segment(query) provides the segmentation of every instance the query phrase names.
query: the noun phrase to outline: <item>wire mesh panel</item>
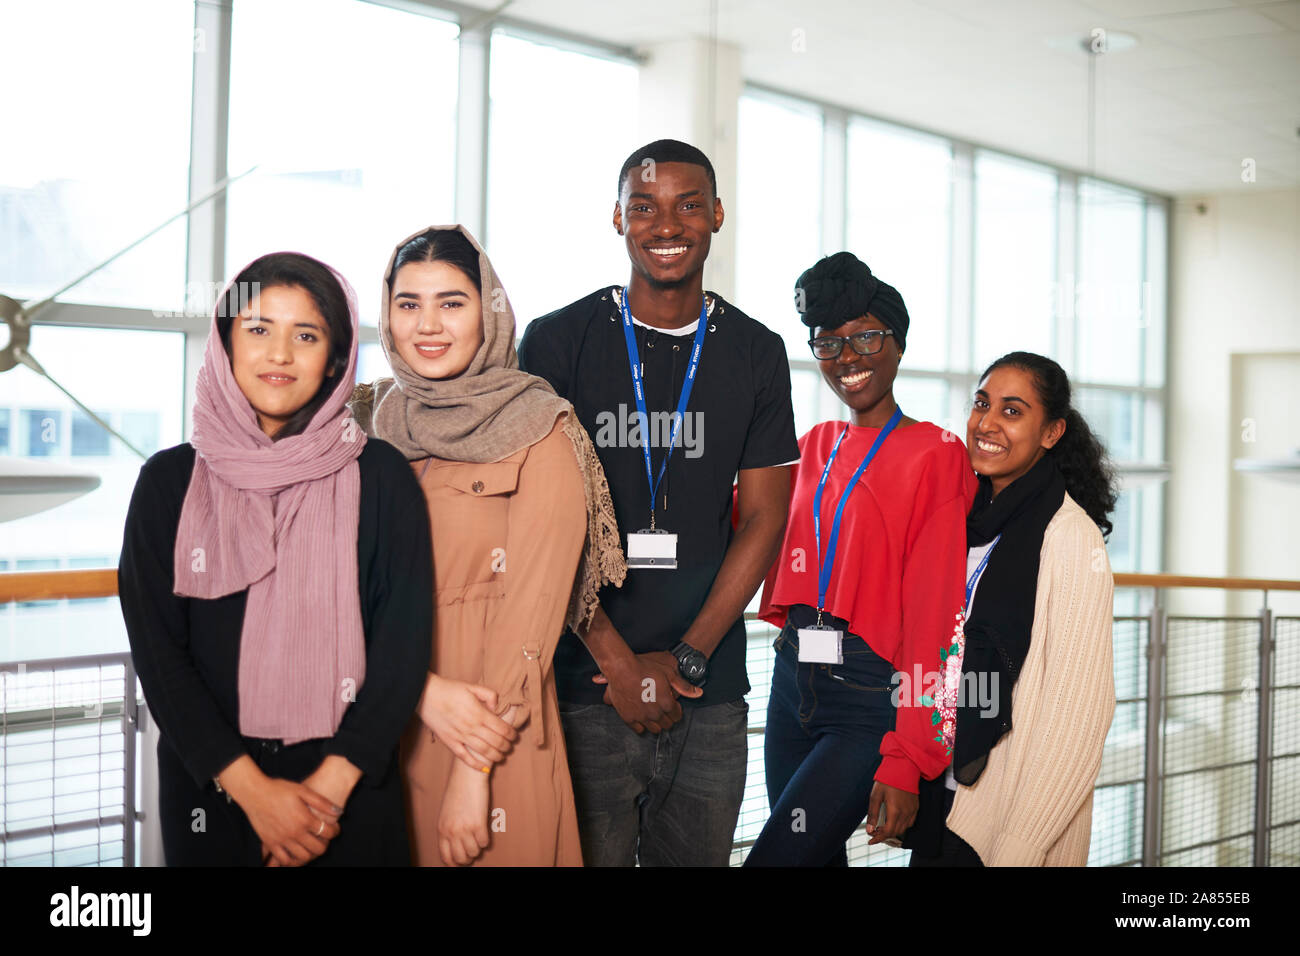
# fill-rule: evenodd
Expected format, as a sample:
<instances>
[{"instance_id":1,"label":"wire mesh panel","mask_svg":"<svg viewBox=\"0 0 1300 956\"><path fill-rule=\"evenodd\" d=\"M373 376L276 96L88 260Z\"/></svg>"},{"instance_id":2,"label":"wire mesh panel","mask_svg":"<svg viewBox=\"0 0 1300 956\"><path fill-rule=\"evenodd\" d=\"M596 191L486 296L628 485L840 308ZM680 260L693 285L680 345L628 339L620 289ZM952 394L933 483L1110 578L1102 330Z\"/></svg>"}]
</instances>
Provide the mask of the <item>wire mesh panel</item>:
<instances>
[{"instance_id":1,"label":"wire mesh panel","mask_svg":"<svg viewBox=\"0 0 1300 956\"><path fill-rule=\"evenodd\" d=\"M1166 647L1166 693L1162 726L1163 754L1161 771L1163 795L1161 866L1247 866L1252 864L1258 749L1258 684L1260 621L1256 618L1213 618L1169 617Z\"/></svg>"},{"instance_id":2,"label":"wire mesh panel","mask_svg":"<svg viewBox=\"0 0 1300 956\"><path fill-rule=\"evenodd\" d=\"M732 866L741 865L769 817L764 768L763 735L775 653L773 647L778 631L763 621L746 621L747 637L747 667L751 690L746 697L749 708L748 756L744 796L737 824L731 861Z\"/></svg>"},{"instance_id":3,"label":"wire mesh panel","mask_svg":"<svg viewBox=\"0 0 1300 956\"><path fill-rule=\"evenodd\" d=\"M126 842L123 826L129 794L133 793L134 760L129 761L123 718L123 688L128 678L127 655L106 655L101 657L3 666L0 679L0 864L49 866L94 865L123 865Z\"/></svg>"},{"instance_id":4,"label":"wire mesh panel","mask_svg":"<svg viewBox=\"0 0 1300 956\"><path fill-rule=\"evenodd\" d=\"M1271 694L1272 720L1270 775L1270 825L1268 866L1300 866L1300 617L1279 617L1274 620L1275 645L1271 686L1265 690Z\"/></svg>"},{"instance_id":5,"label":"wire mesh panel","mask_svg":"<svg viewBox=\"0 0 1300 956\"><path fill-rule=\"evenodd\" d=\"M747 621L747 667L752 690L746 698L749 704L749 755L744 800L741 808L731 860L733 866L741 865L770 815L765 776L763 740L775 655L773 644L779 631L762 621ZM880 845L869 847L864 826L860 826L848 843L849 865L854 866L906 866L911 852Z\"/></svg>"},{"instance_id":6,"label":"wire mesh panel","mask_svg":"<svg viewBox=\"0 0 1300 956\"><path fill-rule=\"evenodd\" d=\"M1147 655L1151 623L1146 617L1127 616L1114 618L1112 634L1116 708L1104 747L1102 766L1094 796L1088 866L1119 866L1140 863L1143 839L1143 817L1145 810L1147 683Z\"/></svg>"}]
</instances>

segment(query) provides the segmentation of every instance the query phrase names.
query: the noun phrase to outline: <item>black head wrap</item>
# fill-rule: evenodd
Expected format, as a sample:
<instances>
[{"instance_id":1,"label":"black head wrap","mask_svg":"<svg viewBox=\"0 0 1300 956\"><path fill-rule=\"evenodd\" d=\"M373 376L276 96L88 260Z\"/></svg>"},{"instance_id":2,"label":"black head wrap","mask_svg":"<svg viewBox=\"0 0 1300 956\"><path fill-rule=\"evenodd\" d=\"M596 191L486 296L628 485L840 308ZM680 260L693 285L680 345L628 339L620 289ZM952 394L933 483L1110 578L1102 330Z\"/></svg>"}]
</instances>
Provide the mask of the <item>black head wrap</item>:
<instances>
[{"instance_id":1,"label":"black head wrap","mask_svg":"<svg viewBox=\"0 0 1300 956\"><path fill-rule=\"evenodd\" d=\"M800 276L795 285L795 303L804 324L814 331L818 328L832 329L870 313L892 331L900 349L904 349L910 319L902 297L896 289L873 275L869 267L850 252L842 251L820 260Z\"/></svg>"}]
</instances>

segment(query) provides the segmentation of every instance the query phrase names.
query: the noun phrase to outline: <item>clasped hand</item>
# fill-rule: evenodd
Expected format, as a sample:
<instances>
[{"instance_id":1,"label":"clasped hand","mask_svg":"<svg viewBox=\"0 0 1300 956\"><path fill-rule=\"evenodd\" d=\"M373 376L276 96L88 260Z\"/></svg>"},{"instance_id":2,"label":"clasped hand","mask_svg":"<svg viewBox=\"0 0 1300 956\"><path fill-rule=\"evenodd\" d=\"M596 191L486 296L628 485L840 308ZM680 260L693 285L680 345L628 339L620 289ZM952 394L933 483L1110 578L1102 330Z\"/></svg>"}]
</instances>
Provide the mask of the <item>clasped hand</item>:
<instances>
[{"instance_id":1,"label":"clasped hand","mask_svg":"<svg viewBox=\"0 0 1300 956\"><path fill-rule=\"evenodd\" d=\"M594 677L593 682L606 685L604 702L614 707L622 720L639 735L646 730L656 734L668 729L682 718L682 711L678 696L697 698L703 694L703 689L693 685L681 676L676 658L667 650L633 655Z\"/></svg>"}]
</instances>

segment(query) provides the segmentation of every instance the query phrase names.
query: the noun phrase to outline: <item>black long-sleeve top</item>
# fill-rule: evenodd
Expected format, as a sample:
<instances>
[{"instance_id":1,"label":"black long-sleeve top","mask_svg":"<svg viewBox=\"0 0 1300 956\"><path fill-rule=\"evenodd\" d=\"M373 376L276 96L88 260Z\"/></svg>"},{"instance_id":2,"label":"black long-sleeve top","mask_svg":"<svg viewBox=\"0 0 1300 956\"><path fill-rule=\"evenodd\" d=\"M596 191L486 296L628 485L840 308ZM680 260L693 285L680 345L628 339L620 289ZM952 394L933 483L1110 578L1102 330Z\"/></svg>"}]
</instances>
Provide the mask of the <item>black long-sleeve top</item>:
<instances>
[{"instance_id":1,"label":"black long-sleeve top","mask_svg":"<svg viewBox=\"0 0 1300 956\"><path fill-rule=\"evenodd\" d=\"M156 453L142 467L129 506L119 567L119 595L133 657L147 702L162 733L200 787L210 786L213 778L248 750L239 731L238 665L247 590L213 600L175 596L173 554L182 506L194 465L196 451L188 442ZM323 747L324 754L341 754L364 773L359 785L382 778L425 684L432 651L432 557L427 505L415 477L401 453L387 443L371 437L359 455L360 503L358 534L358 582L366 651L366 674L336 733Z\"/></svg>"}]
</instances>

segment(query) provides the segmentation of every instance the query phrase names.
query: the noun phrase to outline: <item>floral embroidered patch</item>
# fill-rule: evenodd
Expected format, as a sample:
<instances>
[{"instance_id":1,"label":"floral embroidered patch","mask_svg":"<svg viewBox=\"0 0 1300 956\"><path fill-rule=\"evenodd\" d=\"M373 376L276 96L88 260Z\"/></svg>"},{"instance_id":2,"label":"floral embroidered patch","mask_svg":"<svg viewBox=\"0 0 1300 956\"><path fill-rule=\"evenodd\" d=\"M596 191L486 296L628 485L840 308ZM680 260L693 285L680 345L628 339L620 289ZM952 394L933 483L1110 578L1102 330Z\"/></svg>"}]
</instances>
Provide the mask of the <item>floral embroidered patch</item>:
<instances>
[{"instance_id":1,"label":"floral embroidered patch","mask_svg":"<svg viewBox=\"0 0 1300 956\"><path fill-rule=\"evenodd\" d=\"M964 610L955 615L951 644L940 649L940 671L934 697L923 695L918 698L918 704L934 708L930 722L937 730L934 740L945 747L946 755L951 756L955 735L955 720L960 688L965 639L964 631L965 615Z\"/></svg>"}]
</instances>

